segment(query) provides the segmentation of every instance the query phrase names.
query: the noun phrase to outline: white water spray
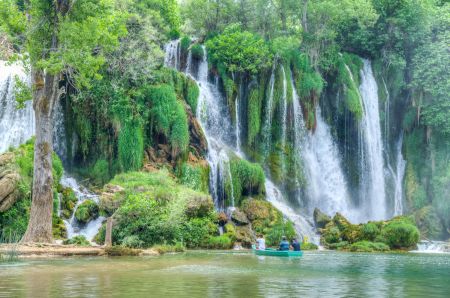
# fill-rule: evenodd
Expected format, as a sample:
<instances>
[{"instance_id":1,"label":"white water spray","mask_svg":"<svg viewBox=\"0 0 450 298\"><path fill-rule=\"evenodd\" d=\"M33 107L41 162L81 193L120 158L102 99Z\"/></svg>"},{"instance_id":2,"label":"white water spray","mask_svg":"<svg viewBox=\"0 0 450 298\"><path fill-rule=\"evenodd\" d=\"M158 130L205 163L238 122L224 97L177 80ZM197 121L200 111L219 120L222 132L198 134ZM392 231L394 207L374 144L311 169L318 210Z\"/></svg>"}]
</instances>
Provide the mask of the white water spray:
<instances>
[{"instance_id":1,"label":"white water spray","mask_svg":"<svg viewBox=\"0 0 450 298\"><path fill-rule=\"evenodd\" d=\"M406 166L406 162L403 157L402 153L403 139L403 131L400 136L399 140L397 144L397 152L396 157L397 161L396 168L395 185L394 208L394 216L403 215L403 183L405 172Z\"/></svg>"},{"instance_id":2,"label":"white water spray","mask_svg":"<svg viewBox=\"0 0 450 298\"><path fill-rule=\"evenodd\" d=\"M387 218L387 214L384 173L383 146L381 132L379 113L379 109L378 90L376 82L374 78L370 61L364 59L364 67L361 73L361 85L359 88L363 105L363 115L359 128L362 133L363 143L362 174L361 184L363 197L366 201L364 205L366 219L373 220L382 220Z\"/></svg>"},{"instance_id":3,"label":"white water spray","mask_svg":"<svg viewBox=\"0 0 450 298\"><path fill-rule=\"evenodd\" d=\"M29 84L29 78L26 74L23 67L19 63L9 65L4 61L0 61L0 139L0 153L4 152L10 148L8 147L16 147L28 140L35 134L35 118L31 100L25 103L25 107L21 109L17 109L17 104L15 96L16 78Z\"/></svg>"}]
</instances>

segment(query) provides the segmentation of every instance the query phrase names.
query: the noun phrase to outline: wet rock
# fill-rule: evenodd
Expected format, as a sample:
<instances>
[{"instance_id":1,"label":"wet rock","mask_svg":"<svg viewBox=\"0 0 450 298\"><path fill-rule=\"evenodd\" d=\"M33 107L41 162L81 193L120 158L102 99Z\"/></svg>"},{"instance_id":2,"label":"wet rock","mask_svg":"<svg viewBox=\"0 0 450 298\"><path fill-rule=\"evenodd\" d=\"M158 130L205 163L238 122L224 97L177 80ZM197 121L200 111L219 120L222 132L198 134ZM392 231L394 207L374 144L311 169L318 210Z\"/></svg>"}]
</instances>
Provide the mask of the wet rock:
<instances>
[{"instance_id":1,"label":"wet rock","mask_svg":"<svg viewBox=\"0 0 450 298\"><path fill-rule=\"evenodd\" d=\"M317 228L323 228L331 221L331 217L326 214L322 212L317 208L315 208L313 214L314 222Z\"/></svg>"},{"instance_id":2,"label":"wet rock","mask_svg":"<svg viewBox=\"0 0 450 298\"><path fill-rule=\"evenodd\" d=\"M244 213L237 208L231 213L231 220L237 225L247 225L250 223L245 213Z\"/></svg>"},{"instance_id":3,"label":"wet rock","mask_svg":"<svg viewBox=\"0 0 450 298\"><path fill-rule=\"evenodd\" d=\"M124 196L119 195L123 194L125 190L123 187L117 185L109 184L108 184L104 186L104 190L100 196L99 208L104 211L108 214L110 215L116 211L120 206L123 200Z\"/></svg>"},{"instance_id":4,"label":"wet rock","mask_svg":"<svg viewBox=\"0 0 450 298\"><path fill-rule=\"evenodd\" d=\"M0 212L6 211L14 204L18 197L17 187L20 177L17 173L10 173L3 176L0 180Z\"/></svg>"},{"instance_id":5,"label":"wet rock","mask_svg":"<svg viewBox=\"0 0 450 298\"><path fill-rule=\"evenodd\" d=\"M223 226L228 222L228 218L226 214L224 212L220 212L219 214L218 212L217 218L219 225Z\"/></svg>"}]
</instances>

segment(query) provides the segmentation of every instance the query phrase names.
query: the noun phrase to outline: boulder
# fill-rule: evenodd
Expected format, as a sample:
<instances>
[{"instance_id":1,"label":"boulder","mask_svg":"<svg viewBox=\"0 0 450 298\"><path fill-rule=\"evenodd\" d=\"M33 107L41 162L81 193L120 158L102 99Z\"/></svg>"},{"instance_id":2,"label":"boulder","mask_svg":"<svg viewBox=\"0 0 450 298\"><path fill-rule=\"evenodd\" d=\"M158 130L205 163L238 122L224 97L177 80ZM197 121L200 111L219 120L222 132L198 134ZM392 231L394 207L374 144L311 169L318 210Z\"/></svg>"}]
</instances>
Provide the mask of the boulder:
<instances>
[{"instance_id":1,"label":"boulder","mask_svg":"<svg viewBox=\"0 0 450 298\"><path fill-rule=\"evenodd\" d=\"M125 189L122 187L117 185L109 184L108 184L104 186L104 190L100 196L99 207L100 209L104 211L110 215L114 213L120 206L123 200L124 196L119 195L123 194Z\"/></svg>"},{"instance_id":2,"label":"boulder","mask_svg":"<svg viewBox=\"0 0 450 298\"><path fill-rule=\"evenodd\" d=\"M3 176L0 180L0 210L1 212L5 211L11 207L15 202L17 200L18 196L17 186L20 179L20 176L16 173L10 173Z\"/></svg>"},{"instance_id":3,"label":"boulder","mask_svg":"<svg viewBox=\"0 0 450 298\"><path fill-rule=\"evenodd\" d=\"M205 195L203 196L197 196L190 198L187 204L185 212L187 216L191 218L198 217L204 217L206 216L214 210L214 204L210 196Z\"/></svg>"},{"instance_id":4,"label":"boulder","mask_svg":"<svg viewBox=\"0 0 450 298\"><path fill-rule=\"evenodd\" d=\"M241 225L247 225L250 223L245 213L244 213L237 208L231 212L231 219L237 226Z\"/></svg>"},{"instance_id":5,"label":"boulder","mask_svg":"<svg viewBox=\"0 0 450 298\"><path fill-rule=\"evenodd\" d=\"M317 208L315 208L313 214L314 222L317 228L323 229L331 220L331 217L326 214L322 212Z\"/></svg>"},{"instance_id":6,"label":"boulder","mask_svg":"<svg viewBox=\"0 0 450 298\"><path fill-rule=\"evenodd\" d=\"M217 220L219 224L219 225L223 226L228 222L228 218L226 214L224 213L226 212L219 212L217 216Z\"/></svg>"},{"instance_id":7,"label":"boulder","mask_svg":"<svg viewBox=\"0 0 450 298\"><path fill-rule=\"evenodd\" d=\"M235 232L236 242L242 243L240 244L245 247L250 248L253 243L255 243L256 239L255 234L251 228L250 225L246 225L242 226L235 226Z\"/></svg>"}]
</instances>

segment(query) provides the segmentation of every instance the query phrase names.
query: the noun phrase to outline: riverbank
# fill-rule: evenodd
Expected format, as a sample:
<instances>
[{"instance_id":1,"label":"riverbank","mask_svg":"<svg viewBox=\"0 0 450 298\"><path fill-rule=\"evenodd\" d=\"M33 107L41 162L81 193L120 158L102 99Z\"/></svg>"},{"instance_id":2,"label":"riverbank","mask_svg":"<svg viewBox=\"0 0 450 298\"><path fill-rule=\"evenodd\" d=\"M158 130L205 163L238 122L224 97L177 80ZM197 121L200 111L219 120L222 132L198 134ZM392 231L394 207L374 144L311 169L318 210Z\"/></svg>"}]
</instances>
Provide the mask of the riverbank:
<instances>
[{"instance_id":1,"label":"riverbank","mask_svg":"<svg viewBox=\"0 0 450 298\"><path fill-rule=\"evenodd\" d=\"M106 247L102 246L79 246L71 245L49 244L0 244L0 255L10 256L11 255L21 258L51 258L56 257L79 256L101 256L109 254ZM143 256L156 256L160 254L156 249L146 249L144 250L136 250L136 255Z\"/></svg>"}]
</instances>

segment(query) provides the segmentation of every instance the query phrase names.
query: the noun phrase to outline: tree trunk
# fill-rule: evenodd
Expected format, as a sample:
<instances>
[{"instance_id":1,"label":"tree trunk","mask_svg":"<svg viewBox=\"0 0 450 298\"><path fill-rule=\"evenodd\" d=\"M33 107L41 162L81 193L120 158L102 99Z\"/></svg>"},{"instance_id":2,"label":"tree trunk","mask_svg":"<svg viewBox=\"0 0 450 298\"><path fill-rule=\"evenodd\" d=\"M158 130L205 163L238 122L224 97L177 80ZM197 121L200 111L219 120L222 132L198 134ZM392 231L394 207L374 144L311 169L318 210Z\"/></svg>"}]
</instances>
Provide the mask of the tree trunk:
<instances>
[{"instance_id":1,"label":"tree trunk","mask_svg":"<svg viewBox=\"0 0 450 298\"><path fill-rule=\"evenodd\" d=\"M37 71L32 73L33 87L33 106L35 111L36 131L36 135L34 153L34 165L31 212L27 230L21 242L38 242L51 243L53 239L52 232L53 187L52 164L52 133L53 129L52 116L54 107L56 102L60 96L59 85L59 76L56 75L46 74L42 71Z\"/></svg>"}]
</instances>

